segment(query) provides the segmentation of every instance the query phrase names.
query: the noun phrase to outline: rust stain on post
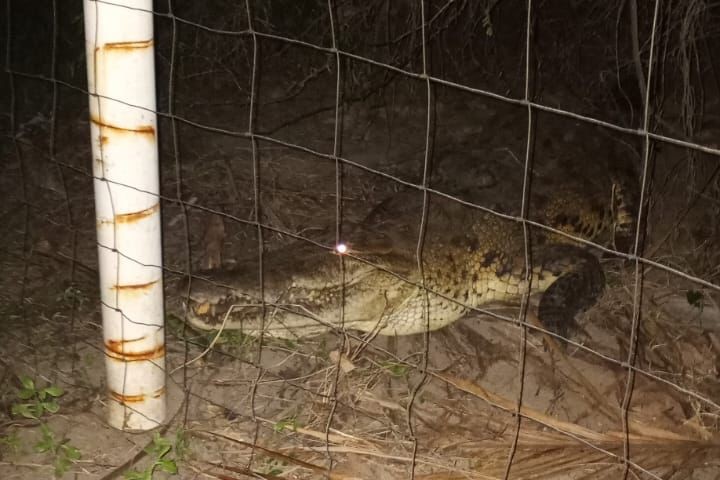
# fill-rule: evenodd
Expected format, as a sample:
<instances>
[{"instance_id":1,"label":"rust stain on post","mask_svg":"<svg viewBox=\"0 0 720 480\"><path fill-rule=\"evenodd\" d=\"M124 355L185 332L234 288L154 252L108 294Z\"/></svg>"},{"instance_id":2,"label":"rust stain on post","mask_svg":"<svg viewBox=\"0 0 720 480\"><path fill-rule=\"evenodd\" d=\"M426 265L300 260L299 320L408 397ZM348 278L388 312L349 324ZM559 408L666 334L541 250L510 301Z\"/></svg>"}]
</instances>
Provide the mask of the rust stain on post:
<instances>
[{"instance_id":1,"label":"rust stain on post","mask_svg":"<svg viewBox=\"0 0 720 480\"><path fill-rule=\"evenodd\" d=\"M110 124L92 115L91 122L99 127L104 128L115 130L123 132L144 133L150 133L154 134L155 128L151 125L141 125L137 127L133 128L122 127L115 125Z\"/></svg>"},{"instance_id":2,"label":"rust stain on post","mask_svg":"<svg viewBox=\"0 0 720 480\"><path fill-rule=\"evenodd\" d=\"M160 207L158 202L152 206L146 209L136 212L120 214L116 215L115 218L116 223L121 223L126 224L135 223L145 218L149 217L158 212Z\"/></svg>"},{"instance_id":3,"label":"rust stain on post","mask_svg":"<svg viewBox=\"0 0 720 480\"><path fill-rule=\"evenodd\" d=\"M152 48L154 41L152 39L150 40L130 42L112 42L104 44L102 47L104 50L113 51L128 51L142 49Z\"/></svg>"},{"instance_id":4,"label":"rust stain on post","mask_svg":"<svg viewBox=\"0 0 720 480\"><path fill-rule=\"evenodd\" d=\"M128 395L113 391L109 389L109 395L115 400L119 403L124 404L135 404L144 402L148 398L160 398L165 394L166 388L161 386L161 388L149 394Z\"/></svg>"},{"instance_id":5,"label":"rust stain on post","mask_svg":"<svg viewBox=\"0 0 720 480\"><path fill-rule=\"evenodd\" d=\"M131 298L149 294L152 290L159 282L159 279L147 283L139 284L132 284L114 285L110 288L120 294L125 301L132 301Z\"/></svg>"},{"instance_id":6,"label":"rust stain on post","mask_svg":"<svg viewBox=\"0 0 720 480\"><path fill-rule=\"evenodd\" d=\"M159 345L149 350L141 351L125 352L124 343L121 341L108 340L105 344L106 349L106 353L110 358L122 361L123 362L130 362L159 359L165 356L165 345Z\"/></svg>"},{"instance_id":7,"label":"rust stain on post","mask_svg":"<svg viewBox=\"0 0 720 480\"><path fill-rule=\"evenodd\" d=\"M130 128L110 124L94 116L92 116L90 121L100 129L106 129L110 130L109 135L100 135L100 141L105 145L114 132L116 135L123 134L130 134L147 136L154 139L155 133L155 127L151 125L140 125Z\"/></svg>"},{"instance_id":8,"label":"rust stain on post","mask_svg":"<svg viewBox=\"0 0 720 480\"><path fill-rule=\"evenodd\" d=\"M110 350L115 351L121 351L125 350L122 347L129 344L143 341L147 337L141 337L136 339L116 340L111 340L113 339L108 340L106 345Z\"/></svg>"},{"instance_id":9,"label":"rust stain on post","mask_svg":"<svg viewBox=\"0 0 720 480\"><path fill-rule=\"evenodd\" d=\"M113 399L119 403L124 404L134 404L141 403L145 401L145 394L133 395L124 395L120 393L110 390L109 394Z\"/></svg>"},{"instance_id":10,"label":"rust stain on post","mask_svg":"<svg viewBox=\"0 0 720 480\"><path fill-rule=\"evenodd\" d=\"M151 290L154 285L157 284L158 280L153 280L153 281L141 284L114 285L111 289L117 291L121 293L140 293Z\"/></svg>"},{"instance_id":11,"label":"rust stain on post","mask_svg":"<svg viewBox=\"0 0 720 480\"><path fill-rule=\"evenodd\" d=\"M120 214L116 215L114 221L110 219L100 219L96 221L96 226L111 225L115 223L122 224L129 224L134 223L151 216L158 211L160 207L158 203L148 208L137 212Z\"/></svg>"}]
</instances>

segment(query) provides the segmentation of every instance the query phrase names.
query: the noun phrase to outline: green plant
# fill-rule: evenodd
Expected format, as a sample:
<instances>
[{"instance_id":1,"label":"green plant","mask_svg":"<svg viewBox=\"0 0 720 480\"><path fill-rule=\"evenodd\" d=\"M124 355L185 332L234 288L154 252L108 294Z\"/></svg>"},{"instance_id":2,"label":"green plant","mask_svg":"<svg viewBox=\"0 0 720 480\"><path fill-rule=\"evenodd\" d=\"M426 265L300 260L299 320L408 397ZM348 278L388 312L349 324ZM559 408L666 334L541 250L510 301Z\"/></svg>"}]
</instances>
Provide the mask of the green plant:
<instances>
[{"instance_id":1,"label":"green plant","mask_svg":"<svg viewBox=\"0 0 720 480\"><path fill-rule=\"evenodd\" d=\"M33 379L26 376L19 377L21 384L21 388L17 395L20 400L28 400L25 402L17 403L12 405L11 411L13 415L18 415L27 418L39 420L46 412L51 414L56 413L59 409L59 405L56 399L65 393L61 388L53 385L43 388L38 388Z\"/></svg>"},{"instance_id":2,"label":"green plant","mask_svg":"<svg viewBox=\"0 0 720 480\"><path fill-rule=\"evenodd\" d=\"M169 454L175 449L176 456L180 450L183 454L187 447L184 435L180 431L176 436L175 445L168 439L156 432L154 436L152 444L147 447L145 451L152 459L152 463L145 469L141 471L137 470L128 471L124 474L125 480L152 480L154 472L158 470L164 472L174 475L178 473L178 467L175 459L170 458Z\"/></svg>"},{"instance_id":3,"label":"green plant","mask_svg":"<svg viewBox=\"0 0 720 480\"><path fill-rule=\"evenodd\" d=\"M277 433L284 432L282 431L288 430L297 431L298 424L297 420L295 416L293 416L276 422L273 426L273 430Z\"/></svg>"},{"instance_id":4,"label":"green plant","mask_svg":"<svg viewBox=\"0 0 720 480\"><path fill-rule=\"evenodd\" d=\"M287 464L284 462L273 458L269 458L260 464L258 469L258 473L265 475L272 476L276 477L284 473L287 468Z\"/></svg>"},{"instance_id":5,"label":"green plant","mask_svg":"<svg viewBox=\"0 0 720 480\"><path fill-rule=\"evenodd\" d=\"M65 303L70 305L74 303L80 308L88 302L88 298L81 290L74 286L70 286L64 291L62 295L62 299Z\"/></svg>"},{"instance_id":6,"label":"green plant","mask_svg":"<svg viewBox=\"0 0 720 480\"><path fill-rule=\"evenodd\" d=\"M408 373L408 367L402 363L390 361L382 363L382 368L390 373L393 377L405 377Z\"/></svg>"},{"instance_id":7,"label":"green plant","mask_svg":"<svg viewBox=\"0 0 720 480\"><path fill-rule=\"evenodd\" d=\"M173 446L176 459L180 460L184 458L189 450L189 442L187 438L183 429L179 429L175 435L175 441Z\"/></svg>"},{"instance_id":8,"label":"green plant","mask_svg":"<svg viewBox=\"0 0 720 480\"><path fill-rule=\"evenodd\" d=\"M54 471L56 477L61 477L66 473L72 464L81 458L81 453L77 448L68 444L68 439L57 440L53 431L45 423L41 424L42 438L35 446L35 450L40 453L48 453L52 455L54 459Z\"/></svg>"},{"instance_id":9,"label":"green plant","mask_svg":"<svg viewBox=\"0 0 720 480\"><path fill-rule=\"evenodd\" d=\"M13 453L18 453L20 450L20 440L16 433L12 432L4 436L0 436L0 452L5 449L6 449Z\"/></svg>"},{"instance_id":10,"label":"green plant","mask_svg":"<svg viewBox=\"0 0 720 480\"><path fill-rule=\"evenodd\" d=\"M19 377L21 387L17 394L21 402L13 404L11 410L12 414L39 421L42 435L41 439L35 446L35 450L40 453L52 454L55 476L60 477L66 473L72 464L81 458L80 450L69 444L67 439L56 440L55 434L47 424L41 420L46 413L51 414L57 413L60 407L56 399L64 394L63 388L52 385L43 388L39 388L34 380L27 376ZM8 439L15 439L13 445L17 445L17 437L8 435Z\"/></svg>"}]
</instances>

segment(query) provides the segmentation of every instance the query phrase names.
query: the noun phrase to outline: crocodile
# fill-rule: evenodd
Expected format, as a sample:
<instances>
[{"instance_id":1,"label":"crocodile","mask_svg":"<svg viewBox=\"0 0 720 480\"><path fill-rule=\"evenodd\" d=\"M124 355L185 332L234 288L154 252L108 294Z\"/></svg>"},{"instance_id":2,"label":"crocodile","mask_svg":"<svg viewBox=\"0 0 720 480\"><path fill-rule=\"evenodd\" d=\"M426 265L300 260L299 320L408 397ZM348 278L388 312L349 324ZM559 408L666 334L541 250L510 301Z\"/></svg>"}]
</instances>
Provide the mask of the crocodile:
<instances>
[{"instance_id":1,"label":"crocodile","mask_svg":"<svg viewBox=\"0 0 720 480\"><path fill-rule=\"evenodd\" d=\"M292 339L319 335L331 330L352 329L372 335L408 335L441 329L473 311L495 304L519 304L525 296L539 296L537 315L544 327L563 336L576 329L575 317L595 303L605 287L604 273L597 256L585 247L555 233L523 227L523 223L434 194L404 190L378 205L366 218L343 235L343 244L334 247L298 240L262 255L262 289L257 266L243 270L204 272L179 290L180 296L190 292L185 305L185 317L192 327L202 330L235 329L247 335ZM545 203L539 220L563 232L593 240L626 237L633 232L632 212L620 189L613 189L612 195L593 199L581 191L563 193Z\"/></svg>"}]
</instances>

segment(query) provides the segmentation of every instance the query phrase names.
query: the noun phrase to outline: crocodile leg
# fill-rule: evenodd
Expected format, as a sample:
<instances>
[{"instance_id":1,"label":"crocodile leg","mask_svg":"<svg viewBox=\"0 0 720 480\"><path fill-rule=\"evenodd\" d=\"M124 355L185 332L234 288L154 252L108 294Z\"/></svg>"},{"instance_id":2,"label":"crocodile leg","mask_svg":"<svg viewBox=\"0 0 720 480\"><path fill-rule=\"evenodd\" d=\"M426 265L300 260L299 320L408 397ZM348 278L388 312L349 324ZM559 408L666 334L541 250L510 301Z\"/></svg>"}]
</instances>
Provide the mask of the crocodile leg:
<instances>
[{"instance_id":1,"label":"crocodile leg","mask_svg":"<svg viewBox=\"0 0 720 480\"><path fill-rule=\"evenodd\" d=\"M543 270L552 272L557 278L541 295L538 310L538 317L545 328L566 338L577 326L575 319L576 315L584 311L593 305L604 290L605 280L603 271L597 258L590 253L578 247L565 247L561 249L550 247L544 249L540 252L536 261L542 264Z\"/></svg>"}]
</instances>

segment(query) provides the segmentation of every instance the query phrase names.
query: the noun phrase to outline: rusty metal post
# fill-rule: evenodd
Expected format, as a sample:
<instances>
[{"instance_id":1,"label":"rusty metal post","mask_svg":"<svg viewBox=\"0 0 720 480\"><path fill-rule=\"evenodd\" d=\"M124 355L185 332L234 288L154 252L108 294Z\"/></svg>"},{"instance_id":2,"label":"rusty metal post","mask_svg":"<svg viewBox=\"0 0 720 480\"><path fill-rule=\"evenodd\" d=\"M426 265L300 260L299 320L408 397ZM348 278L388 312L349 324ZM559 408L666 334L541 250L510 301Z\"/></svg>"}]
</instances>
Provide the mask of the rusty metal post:
<instances>
[{"instance_id":1,"label":"rusty metal post","mask_svg":"<svg viewBox=\"0 0 720 480\"><path fill-rule=\"evenodd\" d=\"M166 417L165 358L159 183L157 143L152 0L117 0L111 3L84 0L86 47L97 232L103 329L109 402L109 424L121 430L147 430L159 426Z\"/></svg>"}]
</instances>

